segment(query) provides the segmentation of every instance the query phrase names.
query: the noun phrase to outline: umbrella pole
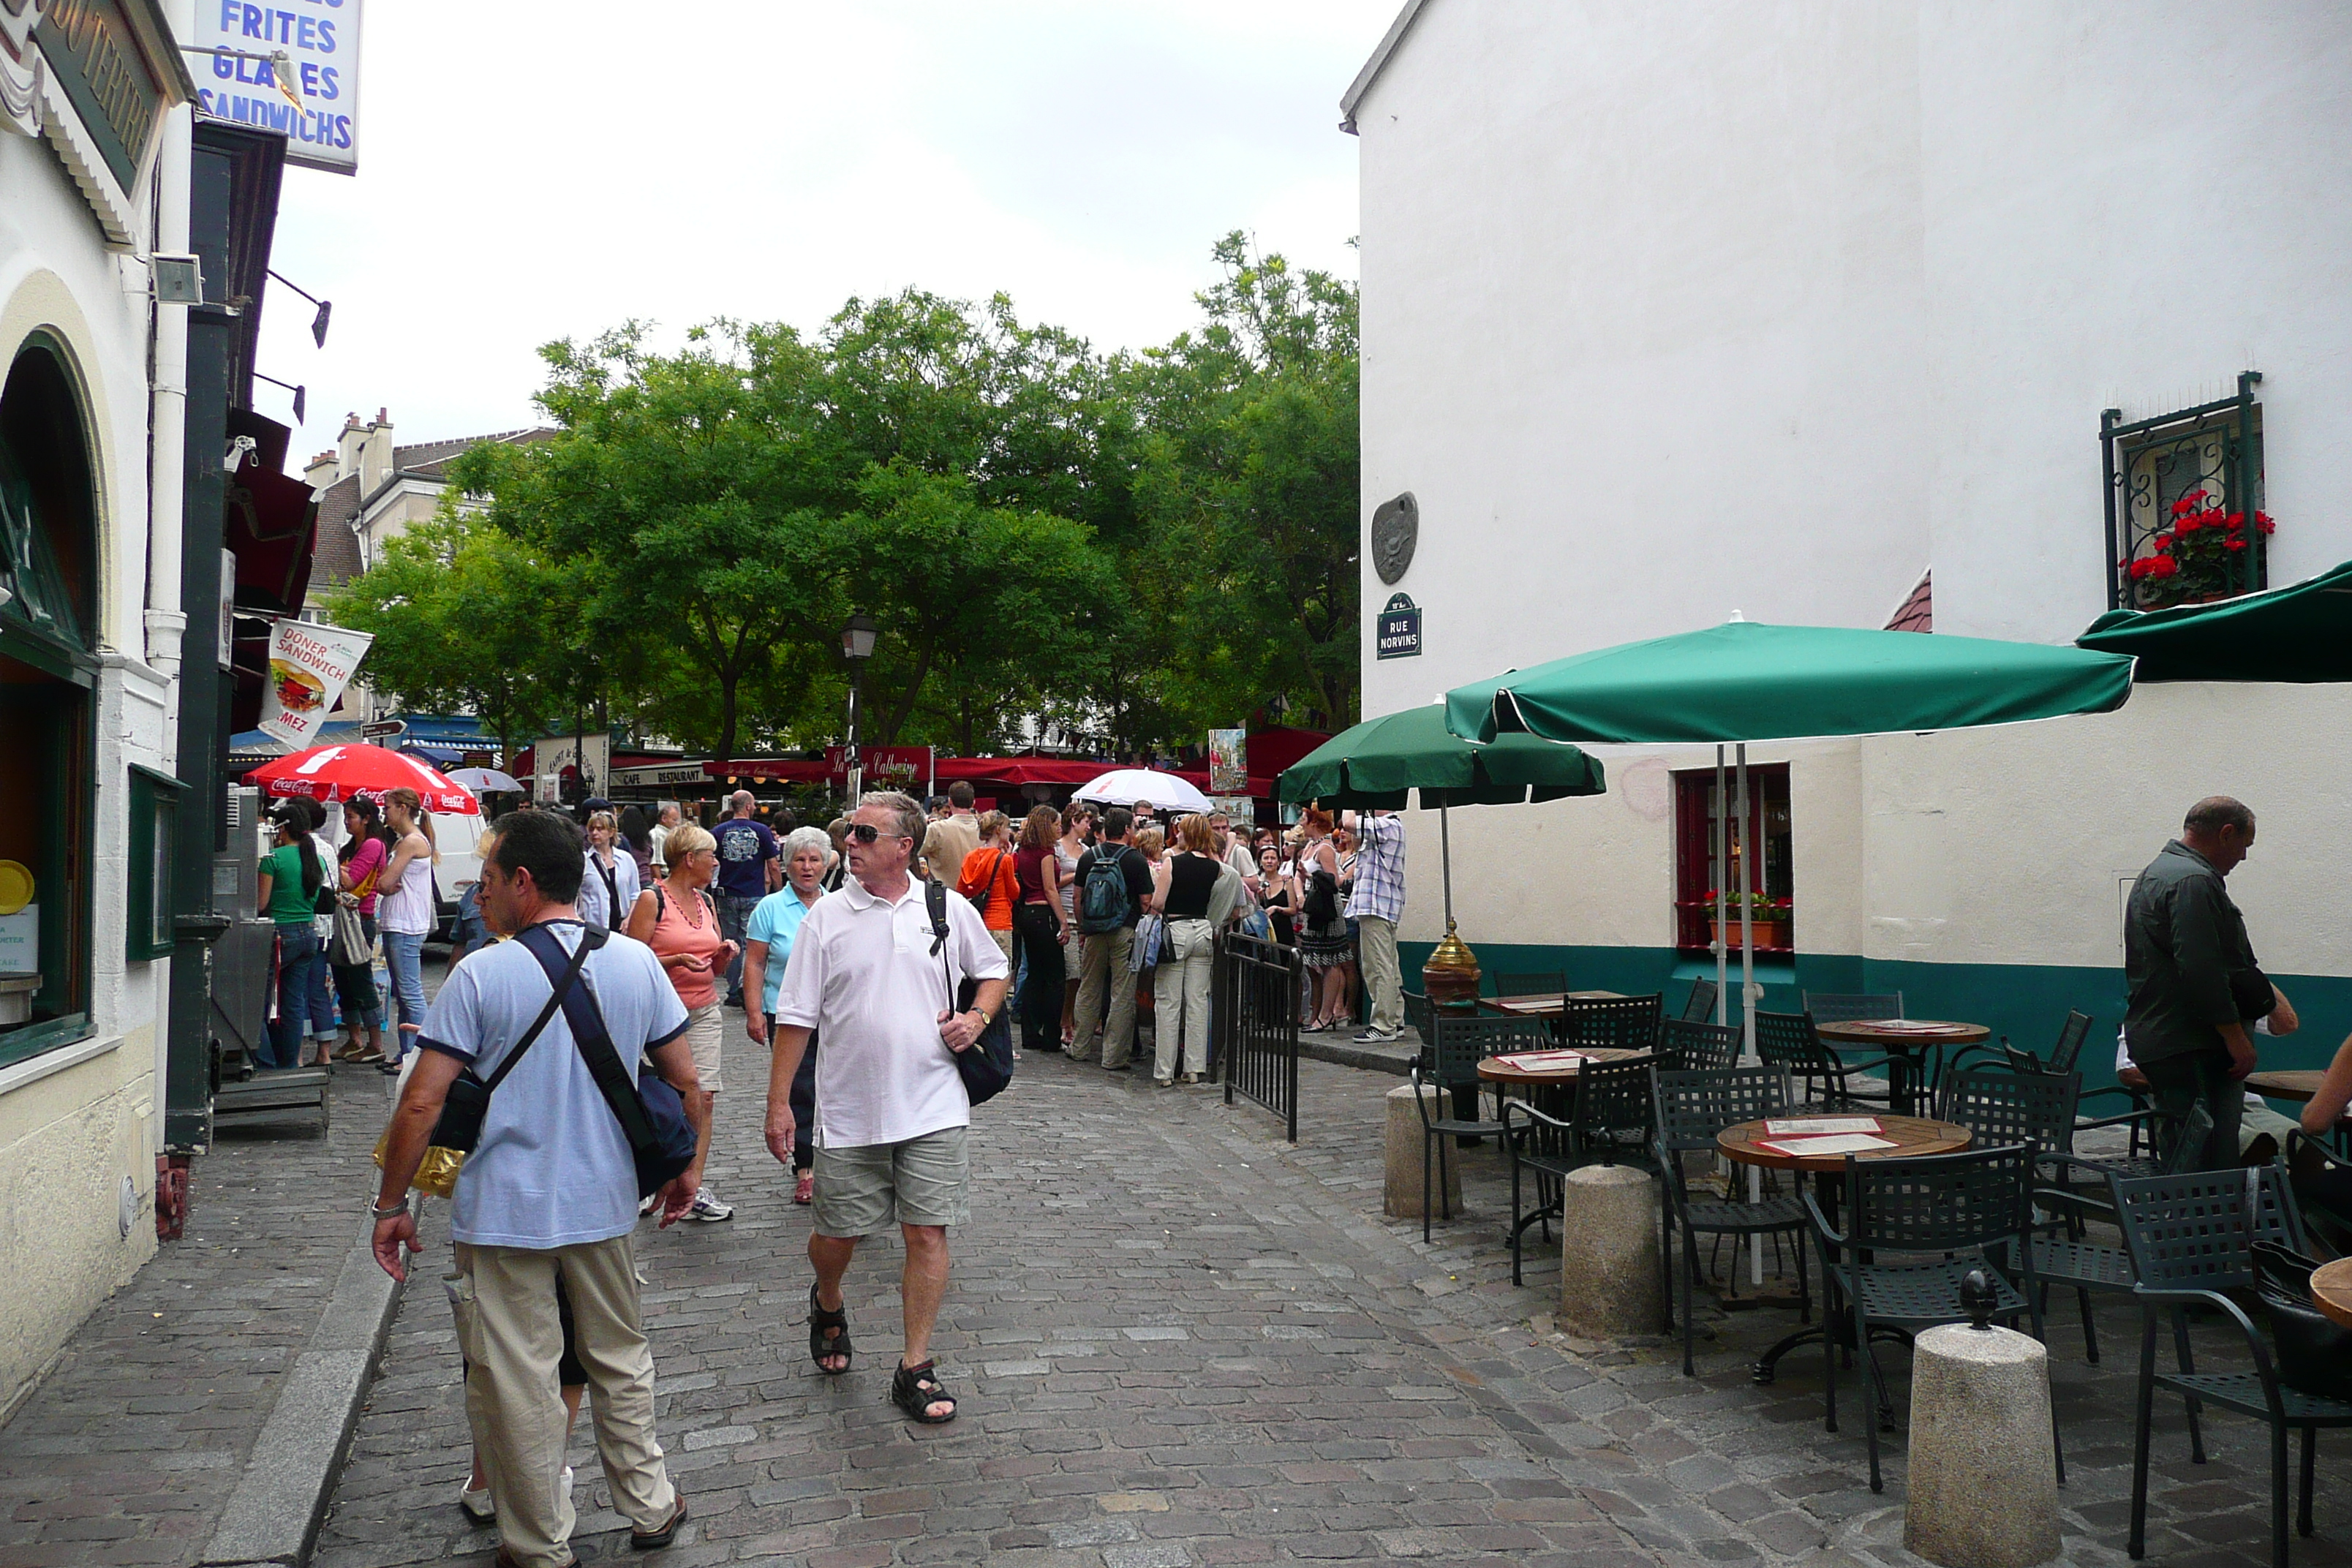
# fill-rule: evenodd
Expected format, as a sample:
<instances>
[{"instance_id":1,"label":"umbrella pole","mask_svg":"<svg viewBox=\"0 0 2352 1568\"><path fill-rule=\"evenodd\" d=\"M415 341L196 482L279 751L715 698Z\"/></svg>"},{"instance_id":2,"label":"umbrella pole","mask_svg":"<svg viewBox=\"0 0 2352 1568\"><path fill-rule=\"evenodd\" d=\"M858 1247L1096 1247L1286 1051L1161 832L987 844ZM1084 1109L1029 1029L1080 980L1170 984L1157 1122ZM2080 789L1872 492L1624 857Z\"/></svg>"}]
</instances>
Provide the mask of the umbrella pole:
<instances>
[{"instance_id":1,"label":"umbrella pole","mask_svg":"<svg viewBox=\"0 0 2352 1568\"><path fill-rule=\"evenodd\" d=\"M1455 929L1452 906L1450 871L1450 826L1446 806L1441 803L1440 813L1441 820L1442 875L1447 933L1452 934Z\"/></svg>"},{"instance_id":2,"label":"umbrella pole","mask_svg":"<svg viewBox=\"0 0 2352 1568\"><path fill-rule=\"evenodd\" d=\"M1727 945L1724 940L1729 869L1727 840L1728 829L1725 747L1717 745L1715 787L1715 845L1714 868L1716 886L1715 953L1717 962L1716 1024L1720 1026L1727 1023Z\"/></svg>"},{"instance_id":3,"label":"umbrella pole","mask_svg":"<svg viewBox=\"0 0 2352 1568\"><path fill-rule=\"evenodd\" d=\"M1741 909L1743 1019L1742 1062L1757 1061L1752 901L1747 885L1755 848L1749 830L1749 779L1746 743L1740 743L1737 754L1737 807L1741 826ZM1760 1248L1751 1244L1750 1250L1751 1284L1760 1287L1762 1280ZM1749 1199L1752 1204L1760 1202L1760 1170L1748 1167Z\"/></svg>"}]
</instances>

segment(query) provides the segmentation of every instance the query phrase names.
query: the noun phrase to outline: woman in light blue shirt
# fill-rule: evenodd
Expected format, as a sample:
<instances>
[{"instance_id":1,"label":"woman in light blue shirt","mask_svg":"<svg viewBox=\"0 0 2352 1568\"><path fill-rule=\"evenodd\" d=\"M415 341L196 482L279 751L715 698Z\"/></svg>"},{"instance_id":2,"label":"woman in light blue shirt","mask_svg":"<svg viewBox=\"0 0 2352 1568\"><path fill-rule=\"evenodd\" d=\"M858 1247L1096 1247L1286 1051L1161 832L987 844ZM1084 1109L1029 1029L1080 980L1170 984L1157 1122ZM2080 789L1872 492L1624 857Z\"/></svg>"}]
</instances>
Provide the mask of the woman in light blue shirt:
<instances>
[{"instance_id":1,"label":"woman in light blue shirt","mask_svg":"<svg viewBox=\"0 0 2352 1568\"><path fill-rule=\"evenodd\" d=\"M758 994L761 1005L745 1010L750 1037L765 1047L771 1045L777 998L795 936L809 910L824 895L822 884L836 856L827 833L805 826L784 837L781 847L787 885L756 905L747 925L743 982L746 997ZM813 1153L809 1137L814 1123L814 1068L817 1042L814 1032L794 1078L791 1097L796 1125L793 1167L795 1179L794 1204L806 1205L813 1200Z\"/></svg>"}]
</instances>

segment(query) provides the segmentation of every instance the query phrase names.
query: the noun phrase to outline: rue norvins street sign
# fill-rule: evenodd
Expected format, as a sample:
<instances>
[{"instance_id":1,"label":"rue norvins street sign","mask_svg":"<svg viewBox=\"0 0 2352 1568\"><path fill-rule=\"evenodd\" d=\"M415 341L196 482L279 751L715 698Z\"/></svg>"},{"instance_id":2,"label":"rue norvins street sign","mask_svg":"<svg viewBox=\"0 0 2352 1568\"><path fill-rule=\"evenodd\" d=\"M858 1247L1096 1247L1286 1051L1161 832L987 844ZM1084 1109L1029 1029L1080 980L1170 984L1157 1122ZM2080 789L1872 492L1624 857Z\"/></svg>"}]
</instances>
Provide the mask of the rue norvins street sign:
<instances>
[{"instance_id":1,"label":"rue norvins street sign","mask_svg":"<svg viewBox=\"0 0 2352 1568\"><path fill-rule=\"evenodd\" d=\"M1401 592L1391 595L1377 618L1376 637L1376 658L1382 659L1419 656L1422 651L1422 611L1408 595Z\"/></svg>"}]
</instances>

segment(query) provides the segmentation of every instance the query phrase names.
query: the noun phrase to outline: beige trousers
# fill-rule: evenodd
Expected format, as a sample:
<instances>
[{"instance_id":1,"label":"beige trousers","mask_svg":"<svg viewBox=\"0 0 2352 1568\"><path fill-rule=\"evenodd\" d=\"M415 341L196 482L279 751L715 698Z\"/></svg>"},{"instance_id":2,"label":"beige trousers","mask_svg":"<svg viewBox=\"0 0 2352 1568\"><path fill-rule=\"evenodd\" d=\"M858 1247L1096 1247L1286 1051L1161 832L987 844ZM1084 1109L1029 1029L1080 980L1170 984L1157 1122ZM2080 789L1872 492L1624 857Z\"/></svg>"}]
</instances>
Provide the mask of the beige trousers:
<instances>
[{"instance_id":1,"label":"beige trousers","mask_svg":"<svg viewBox=\"0 0 2352 1568\"><path fill-rule=\"evenodd\" d=\"M1370 1002L1370 1027L1377 1033L1394 1034L1401 1030L1403 1022L1402 974L1394 921L1367 915L1359 919L1359 961Z\"/></svg>"},{"instance_id":2,"label":"beige trousers","mask_svg":"<svg viewBox=\"0 0 2352 1568\"><path fill-rule=\"evenodd\" d=\"M616 1509L642 1531L658 1530L675 1510L677 1497L655 1435L653 1362L642 1324L631 1235L550 1251L455 1243L456 1275L449 1281L459 1343L469 1365L467 1391L467 1415L495 1502L502 1542L520 1564L547 1568L571 1561L568 1541L577 1519L562 1480L567 1419L558 1386L557 1364L563 1348L554 1287L560 1271L572 1310L576 1354L588 1373L598 1449Z\"/></svg>"},{"instance_id":3,"label":"beige trousers","mask_svg":"<svg viewBox=\"0 0 2352 1568\"><path fill-rule=\"evenodd\" d=\"M1086 937L1084 966L1075 1013L1075 1039L1068 1054L1073 1060L1087 1060L1093 1052L1092 1036L1097 1024L1104 1019L1107 988L1108 1015L1101 1047L1102 1065L1108 1069L1127 1066L1134 1047L1137 977L1128 968L1135 930L1122 927Z\"/></svg>"},{"instance_id":4,"label":"beige trousers","mask_svg":"<svg viewBox=\"0 0 2352 1568\"><path fill-rule=\"evenodd\" d=\"M1155 1079L1167 1080L1178 1071L1178 1047L1181 1042L1182 1071L1197 1074L1207 1071L1211 996L1214 948L1214 930L1206 920L1179 919L1168 922L1161 961L1154 977Z\"/></svg>"}]
</instances>

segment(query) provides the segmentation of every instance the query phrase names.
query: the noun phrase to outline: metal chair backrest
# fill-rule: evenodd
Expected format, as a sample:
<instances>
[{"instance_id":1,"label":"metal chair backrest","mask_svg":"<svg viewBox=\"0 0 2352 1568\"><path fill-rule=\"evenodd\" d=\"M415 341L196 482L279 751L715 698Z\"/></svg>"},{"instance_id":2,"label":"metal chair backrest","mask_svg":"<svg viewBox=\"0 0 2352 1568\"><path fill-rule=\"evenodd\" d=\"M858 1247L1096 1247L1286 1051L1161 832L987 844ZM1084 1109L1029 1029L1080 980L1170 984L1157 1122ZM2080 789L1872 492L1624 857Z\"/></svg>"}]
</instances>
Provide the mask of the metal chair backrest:
<instances>
[{"instance_id":1,"label":"metal chair backrest","mask_svg":"<svg viewBox=\"0 0 2352 1568\"><path fill-rule=\"evenodd\" d=\"M1885 994L1837 994L1807 992L1801 994L1802 1009L1815 1020L1834 1022L1867 1019L1905 1017L1903 994L1899 992Z\"/></svg>"},{"instance_id":2,"label":"metal chair backrest","mask_svg":"<svg viewBox=\"0 0 2352 1568\"><path fill-rule=\"evenodd\" d=\"M1662 994L1612 998L1569 998L1552 1024L1562 1046L1577 1048L1615 1048L1650 1050L1656 1045L1662 1009Z\"/></svg>"},{"instance_id":3,"label":"metal chair backrest","mask_svg":"<svg viewBox=\"0 0 2352 1568\"><path fill-rule=\"evenodd\" d=\"M2082 1079L2078 1073L2022 1073L1993 1068L1976 1068L1950 1074L1942 1086L1937 1108L1937 1118L1970 1129L1974 1145L1987 1148L2022 1142L2033 1145L2040 1155L2070 1152Z\"/></svg>"},{"instance_id":4,"label":"metal chair backrest","mask_svg":"<svg viewBox=\"0 0 2352 1568\"><path fill-rule=\"evenodd\" d=\"M1430 1019L1431 1005L1426 994L1407 990L1402 993L1405 1015L1408 1022L1426 1045L1431 1034Z\"/></svg>"},{"instance_id":5,"label":"metal chair backrest","mask_svg":"<svg viewBox=\"0 0 2352 1568\"><path fill-rule=\"evenodd\" d=\"M1654 1128L1654 1099L1652 1081L1657 1058L1646 1055L1608 1061L1588 1060L1580 1066L1572 1121L1580 1145L1588 1151L1615 1146L1646 1153Z\"/></svg>"},{"instance_id":6,"label":"metal chair backrest","mask_svg":"<svg viewBox=\"0 0 2352 1568\"><path fill-rule=\"evenodd\" d=\"M2118 1221L2141 1288L2151 1291L2227 1290L2253 1285L2251 1247L2255 1241L2274 1241L2299 1252L2305 1248L2300 1216L2283 1163L2267 1167L2110 1180Z\"/></svg>"},{"instance_id":7,"label":"metal chair backrest","mask_svg":"<svg viewBox=\"0 0 2352 1568\"><path fill-rule=\"evenodd\" d=\"M1660 1026L1658 1048L1662 1058L1662 1070L1688 1071L1721 1070L1736 1066L1740 1050L1741 1032L1738 1026L1683 1018L1664 1020Z\"/></svg>"},{"instance_id":8,"label":"metal chair backrest","mask_svg":"<svg viewBox=\"0 0 2352 1568\"><path fill-rule=\"evenodd\" d=\"M2159 1173L2169 1175L2184 1174L2195 1171L2202 1159L2213 1128L2213 1118L2205 1104L2193 1103L2177 1131L2167 1131L2172 1141L2158 1160Z\"/></svg>"},{"instance_id":9,"label":"metal chair backrest","mask_svg":"<svg viewBox=\"0 0 2352 1568\"><path fill-rule=\"evenodd\" d=\"M1543 1021L1470 1014L1440 1008L1433 1009L1431 1035L1426 1054L1430 1066L1428 1081L1448 1088L1477 1085L1477 1063L1493 1055L1549 1048L1554 1044Z\"/></svg>"},{"instance_id":10,"label":"metal chair backrest","mask_svg":"<svg viewBox=\"0 0 2352 1568\"><path fill-rule=\"evenodd\" d=\"M1950 1154L1863 1161L1848 1157L1846 1172L1848 1243L1856 1252L1945 1253L1992 1246L2021 1234L2029 1224L2034 1150L2021 1143Z\"/></svg>"},{"instance_id":11,"label":"metal chair backrest","mask_svg":"<svg viewBox=\"0 0 2352 1568\"><path fill-rule=\"evenodd\" d=\"M1755 1015L1756 1047L1761 1062L1806 1081L1809 1095L1816 1079L1825 1080L1836 1090L1843 1094L1845 1076L1843 1066L1819 1038L1811 1015L1780 1013L1759 1010Z\"/></svg>"},{"instance_id":12,"label":"metal chair backrest","mask_svg":"<svg viewBox=\"0 0 2352 1568\"><path fill-rule=\"evenodd\" d=\"M2077 1010L2070 1010L2049 1055L2044 1058L2014 1047L2003 1036L2000 1047L2013 1068L2021 1072L2073 1072L2094 1020L2091 1016Z\"/></svg>"},{"instance_id":13,"label":"metal chair backrest","mask_svg":"<svg viewBox=\"0 0 2352 1568\"><path fill-rule=\"evenodd\" d=\"M1505 997L1564 994L1569 988L1565 973L1560 971L1538 971L1535 972L1508 973L1497 972L1491 975L1495 995Z\"/></svg>"},{"instance_id":14,"label":"metal chair backrest","mask_svg":"<svg viewBox=\"0 0 2352 1568\"><path fill-rule=\"evenodd\" d=\"M1682 1020L1711 1022L1714 1016L1718 987L1714 980L1702 977L1693 980L1692 987L1680 1014Z\"/></svg>"},{"instance_id":15,"label":"metal chair backrest","mask_svg":"<svg viewBox=\"0 0 2352 1568\"><path fill-rule=\"evenodd\" d=\"M1784 1113L1791 1102L1788 1076L1770 1068L1737 1068L1714 1070L1658 1071L1654 1076L1654 1117L1659 1141L1669 1154L1717 1148L1716 1138L1725 1128Z\"/></svg>"}]
</instances>

